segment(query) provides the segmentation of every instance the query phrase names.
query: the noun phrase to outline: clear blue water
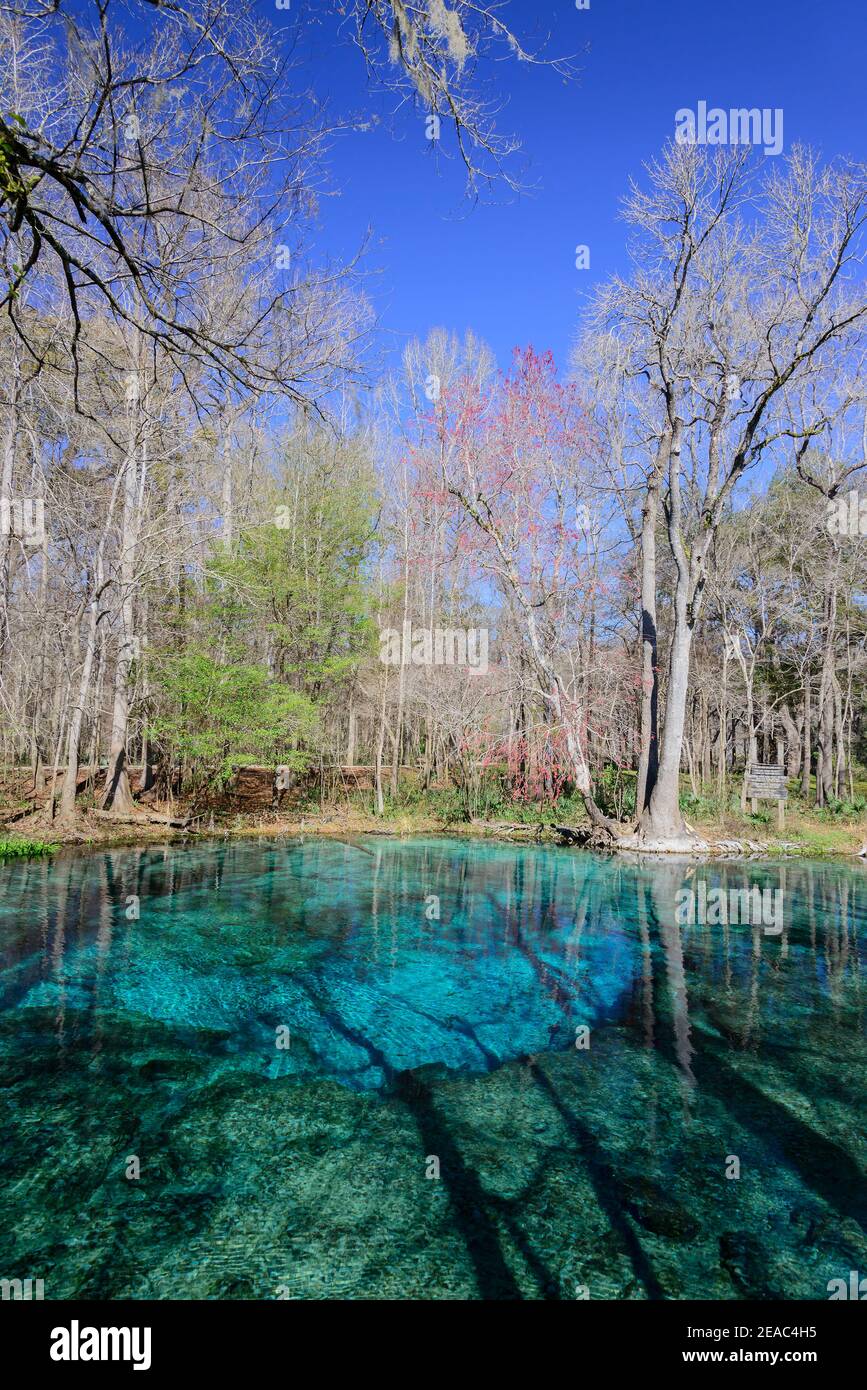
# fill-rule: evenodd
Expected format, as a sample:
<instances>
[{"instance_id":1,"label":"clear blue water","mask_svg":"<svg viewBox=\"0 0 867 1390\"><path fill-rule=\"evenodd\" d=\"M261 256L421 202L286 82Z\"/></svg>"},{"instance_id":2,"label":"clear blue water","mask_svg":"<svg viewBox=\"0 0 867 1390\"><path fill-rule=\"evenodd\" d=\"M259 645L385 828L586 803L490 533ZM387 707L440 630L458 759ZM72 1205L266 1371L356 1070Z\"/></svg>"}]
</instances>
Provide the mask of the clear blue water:
<instances>
[{"instance_id":1,"label":"clear blue water","mask_svg":"<svg viewBox=\"0 0 867 1390\"><path fill-rule=\"evenodd\" d=\"M859 864L638 864L567 849L438 839L370 840L230 841L81 853L0 867L0 1278L44 1278L46 1298L574 1298L583 1286L593 1298L823 1298L829 1280L867 1269L867 1118L864 1107L867 874ZM745 925L677 925L677 891L702 879L712 886L782 889L781 932Z\"/></svg>"}]
</instances>

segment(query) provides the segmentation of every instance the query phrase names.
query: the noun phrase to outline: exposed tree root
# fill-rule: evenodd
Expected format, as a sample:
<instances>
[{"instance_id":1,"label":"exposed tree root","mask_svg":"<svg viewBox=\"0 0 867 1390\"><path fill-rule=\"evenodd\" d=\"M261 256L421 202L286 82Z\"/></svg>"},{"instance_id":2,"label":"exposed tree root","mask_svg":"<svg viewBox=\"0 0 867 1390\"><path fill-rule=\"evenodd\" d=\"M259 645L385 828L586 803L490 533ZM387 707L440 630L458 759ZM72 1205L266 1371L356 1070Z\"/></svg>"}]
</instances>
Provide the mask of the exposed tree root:
<instances>
[{"instance_id":1,"label":"exposed tree root","mask_svg":"<svg viewBox=\"0 0 867 1390\"><path fill-rule=\"evenodd\" d=\"M130 813L107 810L95 809L89 813L98 819L119 824L153 824L169 826L173 828L186 829L191 825L193 817L173 817L148 811L135 811Z\"/></svg>"}]
</instances>

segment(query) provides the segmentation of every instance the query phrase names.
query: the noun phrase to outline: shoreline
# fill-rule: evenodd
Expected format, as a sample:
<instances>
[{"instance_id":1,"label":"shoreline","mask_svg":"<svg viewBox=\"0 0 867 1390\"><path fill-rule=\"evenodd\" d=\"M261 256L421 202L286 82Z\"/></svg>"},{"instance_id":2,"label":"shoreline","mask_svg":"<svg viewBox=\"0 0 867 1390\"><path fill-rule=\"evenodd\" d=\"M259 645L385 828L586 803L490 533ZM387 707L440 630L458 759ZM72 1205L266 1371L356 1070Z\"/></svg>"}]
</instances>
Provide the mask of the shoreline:
<instances>
[{"instance_id":1,"label":"shoreline","mask_svg":"<svg viewBox=\"0 0 867 1390\"><path fill-rule=\"evenodd\" d=\"M867 865L861 849L867 839L867 830L846 826L832 827L841 842L828 845L776 836L765 839L734 836L713 825L696 826L693 831L704 843L693 849L650 850L630 845L592 843L588 827L570 828L571 841L551 823L532 824L479 820L448 824L434 818L396 816L384 821L368 817L300 816L249 823L214 823L192 829L149 823L115 825L88 823L86 814L76 831L55 833L49 826L27 826L43 843L55 846L53 853L71 850L95 850L193 842L197 840L317 837L350 840L365 836L402 839L434 837L461 839L495 840L505 844L556 845L650 861L726 859L784 859L857 860ZM20 822L7 825L0 821L0 839L14 843L28 840ZM14 856L0 855L0 863L13 862Z\"/></svg>"}]
</instances>

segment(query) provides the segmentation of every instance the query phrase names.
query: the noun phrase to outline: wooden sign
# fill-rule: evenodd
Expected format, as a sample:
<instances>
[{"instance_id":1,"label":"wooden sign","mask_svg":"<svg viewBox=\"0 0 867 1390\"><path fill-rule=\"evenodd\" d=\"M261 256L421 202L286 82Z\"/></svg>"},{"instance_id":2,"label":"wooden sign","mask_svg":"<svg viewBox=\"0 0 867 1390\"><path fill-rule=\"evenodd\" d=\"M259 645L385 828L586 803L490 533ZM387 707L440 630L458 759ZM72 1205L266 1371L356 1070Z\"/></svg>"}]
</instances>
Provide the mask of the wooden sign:
<instances>
[{"instance_id":1,"label":"wooden sign","mask_svg":"<svg viewBox=\"0 0 867 1390\"><path fill-rule=\"evenodd\" d=\"M746 774L746 792L751 801L753 814L757 812L759 799L776 800L778 804L778 823L781 829L784 824L784 807L787 796L787 783L785 767L781 764L749 764Z\"/></svg>"},{"instance_id":2,"label":"wooden sign","mask_svg":"<svg viewBox=\"0 0 867 1390\"><path fill-rule=\"evenodd\" d=\"M780 764L770 764L766 765L752 764L748 767L747 774L748 795L753 798L780 800L785 800L787 796L787 785L785 768Z\"/></svg>"}]
</instances>

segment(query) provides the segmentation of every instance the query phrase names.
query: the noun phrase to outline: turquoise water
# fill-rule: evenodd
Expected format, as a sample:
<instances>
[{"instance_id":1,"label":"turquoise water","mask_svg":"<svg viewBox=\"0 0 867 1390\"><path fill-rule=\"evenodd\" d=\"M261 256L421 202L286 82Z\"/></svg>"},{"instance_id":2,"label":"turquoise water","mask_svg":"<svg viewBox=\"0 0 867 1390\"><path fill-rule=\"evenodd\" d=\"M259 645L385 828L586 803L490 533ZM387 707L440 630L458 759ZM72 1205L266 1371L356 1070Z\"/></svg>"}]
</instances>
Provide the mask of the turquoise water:
<instances>
[{"instance_id":1,"label":"turquoise water","mask_svg":"<svg viewBox=\"0 0 867 1390\"><path fill-rule=\"evenodd\" d=\"M0 867L0 1278L43 1278L46 1298L551 1298L827 1298L827 1281L867 1269L867 1121L864 1108L867 872L858 864L637 864L568 849L431 839L370 840L238 841L79 853ZM781 890L781 912L774 925L678 925L678 890L721 887Z\"/></svg>"}]
</instances>

